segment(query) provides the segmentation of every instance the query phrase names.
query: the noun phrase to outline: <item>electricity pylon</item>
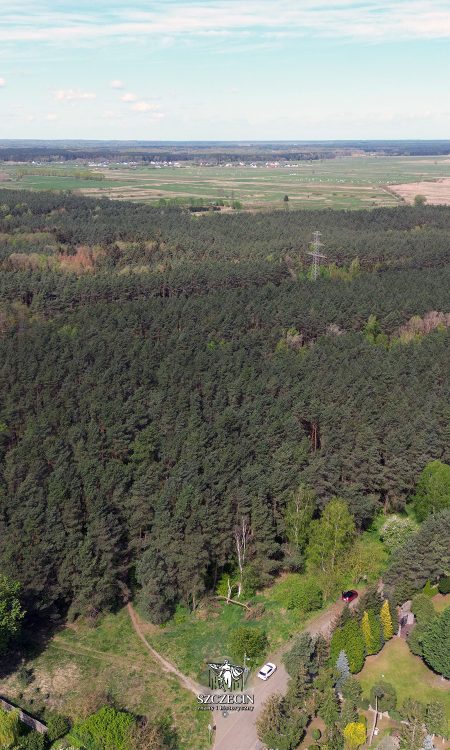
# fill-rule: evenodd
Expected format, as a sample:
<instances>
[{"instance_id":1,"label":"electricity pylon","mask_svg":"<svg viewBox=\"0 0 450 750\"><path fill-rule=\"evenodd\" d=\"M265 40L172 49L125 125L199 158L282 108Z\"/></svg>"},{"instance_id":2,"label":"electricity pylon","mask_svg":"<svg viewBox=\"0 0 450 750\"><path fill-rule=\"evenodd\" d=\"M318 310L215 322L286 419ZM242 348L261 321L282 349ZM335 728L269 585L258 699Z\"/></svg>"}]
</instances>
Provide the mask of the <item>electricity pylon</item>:
<instances>
[{"instance_id":1,"label":"electricity pylon","mask_svg":"<svg viewBox=\"0 0 450 750\"><path fill-rule=\"evenodd\" d=\"M320 261L326 259L326 255L320 253L320 249L323 245L320 239L321 234L318 230L313 233L313 241L311 245L312 249L308 254L312 256L312 277L315 281L319 275Z\"/></svg>"}]
</instances>

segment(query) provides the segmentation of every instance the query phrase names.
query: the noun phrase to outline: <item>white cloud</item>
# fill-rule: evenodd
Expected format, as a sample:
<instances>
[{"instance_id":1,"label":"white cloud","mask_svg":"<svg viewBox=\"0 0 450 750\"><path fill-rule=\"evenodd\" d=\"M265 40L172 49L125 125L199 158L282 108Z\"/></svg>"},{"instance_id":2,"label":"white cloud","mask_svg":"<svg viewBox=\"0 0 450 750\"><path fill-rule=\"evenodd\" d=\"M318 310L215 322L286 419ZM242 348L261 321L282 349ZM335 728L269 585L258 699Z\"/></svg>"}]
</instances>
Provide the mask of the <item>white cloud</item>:
<instances>
[{"instance_id":1,"label":"white cloud","mask_svg":"<svg viewBox=\"0 0 450 750\"><path fill-rule=\"evenodd\" d=\"M114 80L110 82L110 87L113 89L123 89L124 87L124 85L122 81L120 80Z\"/></svg>"},{"instance_id":2,"label":"white cloud","mask_svg":"<svg viewBox=\"0 0 450 750\"><path fill-rule=\"evenodd\" d=\"M50 121L54 121L58 120L58 115L54 113L48 113L45 117L46 120Z\"/></svg>"},{"instance_id":3,"label":"white cloud","mask_svg":"<svg viewBox=\"0 0 450 750\"><path fill-rule=\"evenodd\" d=\"M143 113L157 110L161 107L159 105L143 101L139 101L132 105L131 109L137 112Z\"/></svg>"},{"instance_id":4,"label":"white cloud","mask_svg":"<svg viewBox=\"0 0 450 750\"><path fill-rule=\"evenodd\" d=\"M121 96L121 100L124 102L132 102L136 101L138 97L135 94L131 93L127 93Z\"/></svg>"},{"instance_id":5,"label":"white cloud","mask_svg":"<svg viewBox=\"0 0 450 750\"><path fill-rule=\"evenodd\" d=\"M138 9L134 11L114 3L107 8L101 3L94 5L92 10L77 14L66 12L51 13L51 2L47 0L47 10L40 8L36 11L31 4L20 13L13 6L3 13L0 41L82 42L109 39L121 40L133 37L160 37L163 41L174 37L225 34L256 36L275 35L315 36L365 40L446 38L450 37L450 8L448 0L300 0L239 0L208 0L207 4L198 0L153 3L152 11ZM143 6L142 0L135 0L136 7Z\"/></svg>"},{"instance_id":6,"label":"white cloud","mask_svg":"<svg viewBox=\"0 0 450 750\"><path fill-rule=\"evenodd\" d=\"M4 78L0 77L0 88L5 87L6 85L6 80Z\"/></svg>"},{"instance_id":7,"label":"white cloud","mask_svg":"<svg viewBox=\"0 0 450 750\"><path fill-rule=\"evenodd\" d=\"M78 90L70 89L66 89L64 90L58 90L54 92L54 98L59 101L72 101L91 100L96 99L96 94L91 92L83 92Z\"/></svg>"}]
</instances>

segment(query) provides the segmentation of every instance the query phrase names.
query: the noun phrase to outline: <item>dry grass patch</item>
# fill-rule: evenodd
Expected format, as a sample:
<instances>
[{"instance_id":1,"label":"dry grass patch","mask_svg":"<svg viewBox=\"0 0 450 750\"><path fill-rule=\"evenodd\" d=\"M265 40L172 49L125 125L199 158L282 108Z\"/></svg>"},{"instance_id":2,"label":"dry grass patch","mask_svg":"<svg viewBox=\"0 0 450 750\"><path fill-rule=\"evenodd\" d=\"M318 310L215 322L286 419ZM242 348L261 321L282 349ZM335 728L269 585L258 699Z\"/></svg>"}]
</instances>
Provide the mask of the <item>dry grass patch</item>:
<instances>
[{"instance_id":1,"label":"dry grass patch","mask_svg":"<svg viewBox=\"0 0 450 750\"><path fill-rule=\"evenodd\" d=\"M393 185L389 189L399 196L408 203L413 204L416 196L420 195L425 197L428 203L436 205L450 205L450 178L443 178L433 181L424 181Z\"/></svg>"}]
</instances>

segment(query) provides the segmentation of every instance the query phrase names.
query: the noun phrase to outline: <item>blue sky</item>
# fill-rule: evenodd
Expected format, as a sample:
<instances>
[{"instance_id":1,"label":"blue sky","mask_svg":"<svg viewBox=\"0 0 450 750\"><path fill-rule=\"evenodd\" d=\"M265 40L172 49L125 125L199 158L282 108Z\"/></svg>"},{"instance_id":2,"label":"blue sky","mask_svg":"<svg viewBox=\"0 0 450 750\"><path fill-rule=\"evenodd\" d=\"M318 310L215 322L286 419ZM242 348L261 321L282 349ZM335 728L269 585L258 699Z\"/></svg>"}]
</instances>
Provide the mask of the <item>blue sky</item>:
<instances>
[{"instance_id":1,"label":"blue sky","mask_svg":"<svg viewBox=\"0 0 450 750\"><path fill-rule=\"evenodd\" d=\"M164 0L77 0L0 0L0 138L67 138L215 140L234 139L450 138L450 0Z\"/></svg>"}]
</instances>

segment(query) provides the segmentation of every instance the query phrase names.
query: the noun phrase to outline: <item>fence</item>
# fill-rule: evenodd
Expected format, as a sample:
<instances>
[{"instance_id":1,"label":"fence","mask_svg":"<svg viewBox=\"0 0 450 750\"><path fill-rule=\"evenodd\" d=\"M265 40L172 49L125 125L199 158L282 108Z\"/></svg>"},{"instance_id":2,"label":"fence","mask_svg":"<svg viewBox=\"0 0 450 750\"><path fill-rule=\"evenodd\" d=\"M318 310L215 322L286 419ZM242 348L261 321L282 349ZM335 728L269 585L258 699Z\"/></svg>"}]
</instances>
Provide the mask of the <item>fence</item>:
<instances>
[{"instance_id":1,"label":"fence","mask_svg":"<svg viewBox=\"0 0 450 750\"><path fill-rule=\"evenodd\" d=\"M47 733L47 727L43 723L36 719L30 716L16 706L1 698L0 699L0 706L3 710L8 711L18 710L20 720L29 727L34 730L40 733Z\"/></svg>"}]
</instances>

